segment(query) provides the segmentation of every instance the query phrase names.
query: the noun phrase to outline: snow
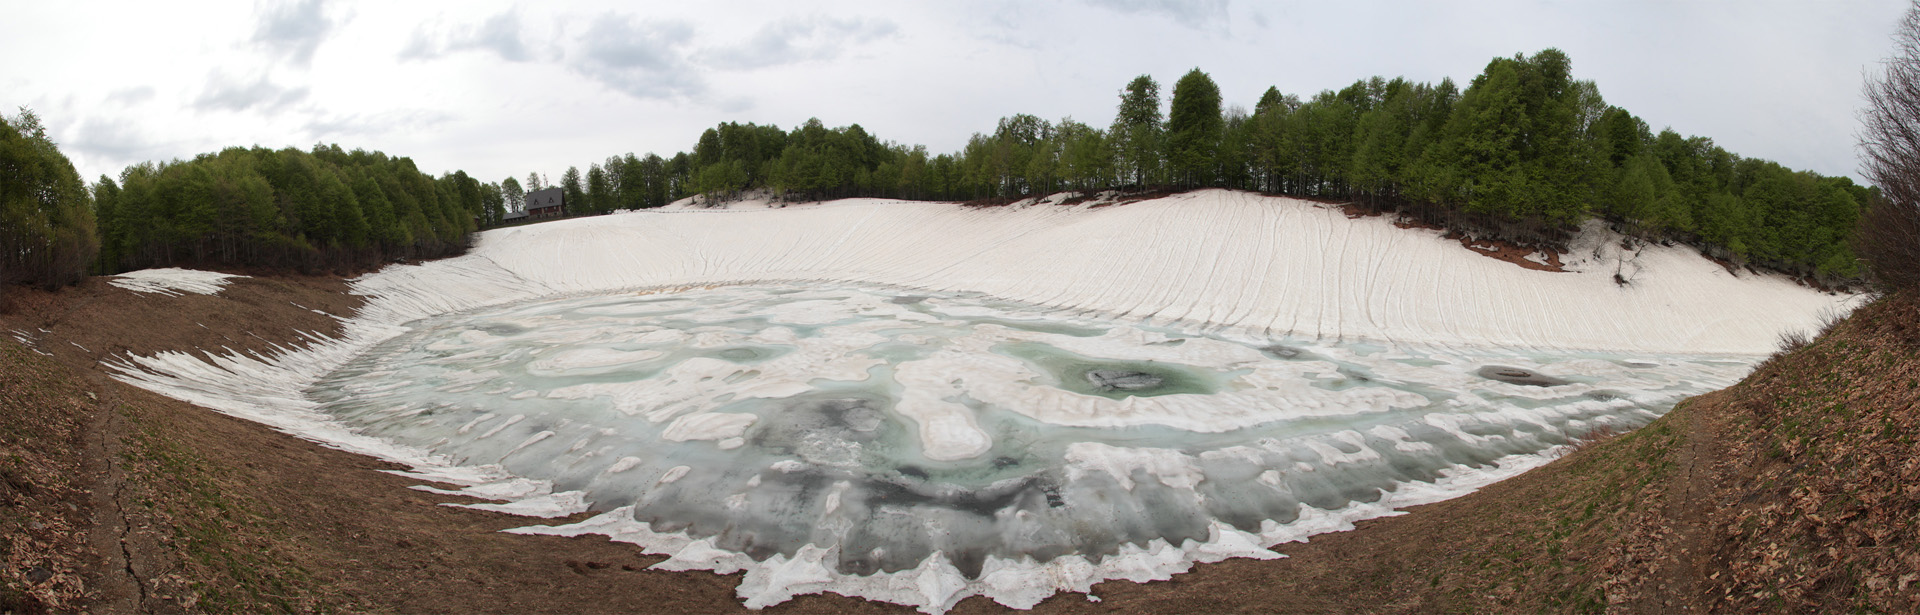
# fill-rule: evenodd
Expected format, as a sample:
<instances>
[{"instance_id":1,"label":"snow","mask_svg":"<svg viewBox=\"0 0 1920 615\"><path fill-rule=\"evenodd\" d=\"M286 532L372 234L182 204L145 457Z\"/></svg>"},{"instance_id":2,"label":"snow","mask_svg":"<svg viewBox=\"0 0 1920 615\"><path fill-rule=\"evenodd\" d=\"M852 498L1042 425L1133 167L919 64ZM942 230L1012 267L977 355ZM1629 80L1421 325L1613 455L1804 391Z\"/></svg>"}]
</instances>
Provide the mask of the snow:
<instances>
[{"instance_id":1,"label":"snow","mask_svg":"<svg viewBox=\"0 0 1920 615\"><path fill-rule=\"evenodd\" d=\"M972 293L1031 306L1012 311L956 305L943 315L1018 321L1026 311L1135 324L1088 336L1040 334L985 323L944 338L945 350L893 365L870 355L890 339L913 343L896 325L848 326L827 308L889 314L902 323L920 317L880 301L790 302L758 315L787 322L744 341L793 348L741 381L741 365L713 358L680 358L646 381L589 381L543 390L483 372L431 384L450 396L497 388L500 399L605 404L646 424L661 423L660 446L706 446L716 455L752 453L742 435L764 427L765 415L712 411L695 400L777 400L805 393L814 381L862 381L875 369L889 369L905 391L894 411L911 422L925 458L950 464L983 458L998 442L963 399L1009 409L1043 425L1077 429L1150 428L1205 434L1257 427L1281 416L1353 420L1356 424L1285 445L1267 440L1198 452L1080 441L1067 447L1065 472L1118 489L1203 497L1207 468L1236 463L1265 464L1245 482L1273 489L1300 481L1295 474L1372 476L1387 455L1442 456L1455 441L1490 451L1487 463L1451 462L1433 482L1399 482L1371 502L1348 500L1332 510L1302 504L1295 520L1244 532L1215 521L1202 540L1127 542L1106 557L1004 558L989 555L977 578L968 578L945 551L933 551L914 567L856 577L835 571L836 546L814 542L759 562L682 530L657 532L627 504L575 525L520 528L517 533L602 534L669 556L662 570L747 571L739 594L754 609L807 593L830 591L943 611L970 594L1025 609L1058 591L1084 592L1103 579L1157 580L1226 557L1277 557L1265 548L1470 491L1551 460L1560 448L1513 448L1518 433L1574 434L1619 420L1619 409L1668 406L1676 395L1736 378L1786 330L1813 328L1824 309L1845 313L1860 298L1816 292L1777 275L1737 276L1684 247L1631 246L1596 224L1585 228L1558 272L1530 270L1489 258L1429 230L1396 228L1384 217L1349 219L1340 210L1291 199L1211 189L1123 206L1059 205L1060 198L995 208L865 199L787 206L751 199L708 210L682 202L670 208L490 230L468 256L385 269L352 281L367 303L340 335L276 357L216 356L211 363L180 352L108 360L122 381L266 424L334 447L402 462L420 476L499 503L468 506L551 518L591 509L585 491L555 491L552 482L515 476L520 459L553 455L599 481L644 481L655 489L706 489L711 482L677 479L711 469L706 463L657 468L653 450L600 449L587 423L494 411L448 425L448 437L477 446L458 456L376 435L311 399L315 384L428 318L505 309L557 350L527 363L529 375L594 374L667 358L665 347L714 350L743 341L710 331L634 331L610 344L590 331L556 326L533 300L623 293L643 297L750 284L849 284L944 296ZM1055 351L1119 361L1169 361L1232 374L1232 385L1210 395L1108 398L1037 384L1030 366L992 348L1043 341ZM1529 387L1475 376L1489 348L1504 352L1502 363L1632 386ZM169 291L217 292L223 274L154 269L114 280ZM517 336L476 327L420 347L473 361ZM1363 422L1427 406L1431 398L1405 382L1458 393L1443 404L1499 412L1422 411L1412 422ZM372 397L423 384L381 381L406 370L375 361L357 391ZM785 458L743 483L750 488L811 466ZM645 316L650 306L603 305L598 316ZM833 336L795 336L807 323L840 328ZM843 514L841 488L830 498L820 523ZM410 418L425 406L379 411ZM1568 354L1543 367L1537 353ZM1488 436L1488 421L1516 427ZM1367 379L1341 370L1364 365Z\"/></svg>"},{"instance_id":2,"label":"snow","mask_svg":"<svg viewBox=\"0 0 1920 615\"><path fill-rule=\"evenodd\" d=\"M1769 353L1779 331L1815 326L1821 307L1851 308L1853 297L1821 294L1781 276L1735 277L1685 246L1620 250L1618 236L1590 227L1567 260L1568 273L1529 270L1480 255L1427 229L1398 229L1383 217L1348 219L1340 210L1291 199L1209 190L1120 206L963 207L950 204L857 199L782 208L637 212L490 231L468 257L386 269L361 281L357 289L384 299L376 320L398 323L434 314L539 296L645 288L673 289L757 281L854 281L918 289L977 292L1025 302L1139 319L1229 327L1259 336L1298 335L1319 339L1363 339L1426 344L1689 353ZM1625 271L1632 284L1616 285L1613 275Z\"/></svg>"},{"instance_id":3,"label":"snow","mask_svg":"<svg viewBox=\"0 0 1920 615\"><path fill-rule=\"evenodd\" d=\"M211 295L216 294L233 278L242 278L246 276L177 268L160 268L134 271L109 277L108 282L114 286L141 293L155 293L171 296L178 296L184 293Z\"/></svg>"}]
</instances>

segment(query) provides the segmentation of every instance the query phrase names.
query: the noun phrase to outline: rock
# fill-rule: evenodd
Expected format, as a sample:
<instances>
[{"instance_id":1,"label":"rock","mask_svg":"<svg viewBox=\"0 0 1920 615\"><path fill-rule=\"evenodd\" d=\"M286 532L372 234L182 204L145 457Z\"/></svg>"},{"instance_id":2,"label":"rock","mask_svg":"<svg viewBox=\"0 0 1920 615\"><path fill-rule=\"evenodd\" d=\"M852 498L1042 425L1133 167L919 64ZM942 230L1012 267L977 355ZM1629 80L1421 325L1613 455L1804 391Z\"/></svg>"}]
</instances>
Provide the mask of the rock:
<instances>
[{"instance_id":1,"label":"rock","mask_svg":"<svg viewBox=\"0 0 1920 615\"><path fill-rule=\"evenodd\" d=\"M1148 373L1122 370L1091 370L1085 374L1086 380L1103 390L1109 390L1134 391L1153 388L1158 386L1165 380L1160 376Z\"/></svg>"},{"instance_id":2,"label":"rock","mask_svg":"<svg viewBox=\"0 0 1920 615\"><path fill-rule=\"evenodd\" d=\"M1302 359L1306 353L1302 350L1297 348L1281 345L1273 345L1259 349L1264 353L1276 359L1289 360L1295 360Z\"/></svg>"},{"instance_id":3,"label":"rock","mask_svg":"<svg viewBox=\"0 0 1920 615\"><path fill-rule=\"evenodd\" d=\"M54 576L53 571L44 567L34 566L26 573L25 578L29 585L37 585L45 582Z\"/></svg>"},{"instance_id":4,"label":"rock","mask_svg":"<svg viewBox=\"0 0 1920 615\"><path fill-rule=\"evenodd\" d=\"M1475 373L1481 377L1517 385L1547 387L1570 384L1570 381L1549 376L1521 368L1492 365L1482 367Z\"/></svg>"}]
</instances>

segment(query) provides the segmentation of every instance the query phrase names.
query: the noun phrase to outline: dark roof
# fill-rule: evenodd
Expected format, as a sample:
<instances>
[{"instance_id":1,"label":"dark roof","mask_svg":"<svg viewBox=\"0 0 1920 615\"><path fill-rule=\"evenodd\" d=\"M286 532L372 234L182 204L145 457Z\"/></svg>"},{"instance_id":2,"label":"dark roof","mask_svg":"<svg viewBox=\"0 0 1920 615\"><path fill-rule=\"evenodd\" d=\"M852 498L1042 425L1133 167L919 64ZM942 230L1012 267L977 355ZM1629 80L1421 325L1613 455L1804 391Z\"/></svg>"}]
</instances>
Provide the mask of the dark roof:
<instances>
[{"instance_id":1,"label":"dark roof","mask_svg":"<svg viewBox=\"0 0 1920 615\"><path fill-rule=\"evenodd\" d=\"M553 207L563 207L565 203L564 194L561 188L547 188L527 193L525 197L527 210L541 209Z\"/></svg>"},{"instance_id":2,"label":"dark roof","mask_svg":"<svg viewBox=\"0 0 1920 615\"><path fill-rule=\"evenodd\" d=\"M508 221L525 218L529 215L526 211L509 211L504 215L502 219Z\"/></svg>"}]
</instances>

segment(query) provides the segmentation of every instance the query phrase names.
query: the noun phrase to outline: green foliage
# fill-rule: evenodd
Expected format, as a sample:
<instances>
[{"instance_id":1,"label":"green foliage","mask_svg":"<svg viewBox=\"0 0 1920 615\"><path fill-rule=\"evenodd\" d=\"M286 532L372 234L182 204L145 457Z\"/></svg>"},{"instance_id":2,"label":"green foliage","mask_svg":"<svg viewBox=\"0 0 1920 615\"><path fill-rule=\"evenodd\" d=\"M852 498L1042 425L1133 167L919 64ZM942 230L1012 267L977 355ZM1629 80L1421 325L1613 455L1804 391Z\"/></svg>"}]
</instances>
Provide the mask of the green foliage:
<instances>
[{"instance_id":1,"label":"green foliage","mask_svg":"<svg viewBox=\"0 0 1920 615\"><path fill-rule=\"evenodd\" d=\"M1224 125L1219 88L1208 75L1195 68L1176 82L1167 125L1167 158L1175 183L1184 186L1212 185L1219 176L1216 160Z\"/></svg>"},{"instance_id":2,"label":"green foliage","mask_svg":"<svg viewBox=\"0 0 1920 615\"><path fill-rule=\"evenodd\" d=\"M410 160L362 150L344 151L338 146L316 145L313 151L232 148L186 161L136 164L124 170L118 183L104 176L93 189L102 211L100 269L110 273L157 266L299 267L304 269L366 266L394 258L442 256L464 250L467 235L480 224L498 222L506 209L499 188L455 171L436 179L419 172Z\"/></svg>"},{"instance_id":3,"label":"green foliage","mask_svg":"<svg viewBox=\"0 0 1920 615\"><path fill-rule=\"evenodd\" d=\"M786 132L774 126L725 123L703 132L691 153L614 157L587 173L576 201L592 210L655 207L695 194L722 196L756 188L803 200L868 196L946 200L1015 199L1066 190L1086 192L1159 186L1224 187L1319 198L1354 200L1460 230L1532 245L1561 242L1581 223L1597 215L1644 239L1688 241L1717 257L1838 281L1860 275L1847 239L1875 192L1844 179L1791 171L1767 161L1743 159L1702 138L1650 130L1645 121L1605 102L1592 82L1573 79L1571 59L1557 49L1493 59L1462 91L1450 79L1433 84L1375 77L1304 99L1268 87L1251 112L1225 107L1217 84L1197 68L1176 81L1169 114L1162 116L1160 85L1148 74L1134 78L1121 90L1114 120L1105 130L1068 118L1053 122L1026 113L1003 117L990 133L975 133L958 153L940 154L877 139L856 124L832 129L814 118Z\"/></svg>"},{"instance_id":4,"label":"green foliage","mask_svg":"<svg viewBox=\"0 0 1920 615\"><path fill-rule=\"evenodd\" d=\"M0 117L0 293L8 283L28 283L51 287L79 282L98 249L94 198L71 164L47 136L36 115L24 108L13 118Z\"/></svg>"},{"instance_id":5,"label":"green foliage","mask_svg":"<svg viewBox=\"0 0 1920 615\"><path fill-rule=\"evenodd\" d=\"M499 184L500 192L505 208L510 211L525 211L525 196L526 192L515 178L509 176Z\"/></svg>"},{"instance_id":6,"label":"green foliage","mask_svg":"<svg viewBox=\"0 0 1920 615\"><path fill-rule=\"evenodd\" d=\"M1161 144L1164 139L1160 107L1159 84L1147 75L1140 75L1131 81L1123 91L1114 122L1110 130L1116 144L1118 163L1122 173L1121 184L1143 186L1161 181Z\"/></svg>"}]
</instances>

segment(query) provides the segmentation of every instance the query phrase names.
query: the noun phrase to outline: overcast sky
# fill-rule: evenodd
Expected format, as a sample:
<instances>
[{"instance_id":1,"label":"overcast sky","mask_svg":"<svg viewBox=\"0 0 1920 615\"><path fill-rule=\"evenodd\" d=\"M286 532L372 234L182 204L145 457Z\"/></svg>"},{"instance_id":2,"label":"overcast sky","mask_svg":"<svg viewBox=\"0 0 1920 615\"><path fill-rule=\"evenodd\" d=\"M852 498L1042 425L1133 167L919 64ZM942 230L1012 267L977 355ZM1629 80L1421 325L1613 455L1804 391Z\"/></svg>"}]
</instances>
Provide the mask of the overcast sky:
<instances>
[{"instance_id":1,"label":"overcast sky","mask_svg":"<svg viewBox=\"0 0 1920 615\"><path fill-rule=\"evenodd\" d=\"M688 151L701 131L723 121L772 123L787 129L814 116L833 127L857 122L879 138L951 152L1004 116L1020 113L1106 126L1127 80L1144 73L1160 81L1163 91L1196 66L1217 80L1227 104L1250 108L1268 86L1305 97L1375 75L1433 82L1449 76L1464 87L1492 57L1556 47L1570 54L1576 78L1594 80L1609 103L1627 108L1653 126L1706 137L1738 154L1832 175L1857 175L1854 144L1863 80L1891 50L1890 36L1907 5L1895 0L1524 2L1282 2L1142 0L928 2L258 2L190 3L0 1L0 103L10 117L20 105L32 108L88 181L141 161L184 158L234 145L308 148L318 141L409 156L429 174L461 169L488 182L538 171L552 178L615 154Z\"/></svg>"}]
</instances>

